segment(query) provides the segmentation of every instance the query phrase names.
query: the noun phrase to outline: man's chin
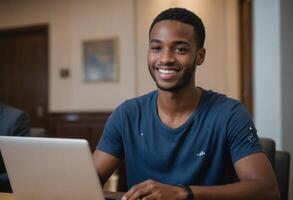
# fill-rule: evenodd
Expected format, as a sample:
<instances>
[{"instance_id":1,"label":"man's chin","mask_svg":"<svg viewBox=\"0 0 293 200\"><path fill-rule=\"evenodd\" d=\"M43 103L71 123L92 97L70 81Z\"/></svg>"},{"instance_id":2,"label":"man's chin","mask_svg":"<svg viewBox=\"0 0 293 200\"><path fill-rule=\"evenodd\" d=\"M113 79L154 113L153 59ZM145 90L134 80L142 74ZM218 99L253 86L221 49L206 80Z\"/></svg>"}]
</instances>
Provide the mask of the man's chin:
<instances>
[{"instance_id":1,"label":"man's chin","mask_svg":"<svg viewBox=\"0 0 293 200\"><path fill-rule=\"evenodd\" d=\"M191 83L190 80L190 79L187 78L186 80L189 80L189 81L179 82L177 82L177 83L173 85L168 85L170 86L160 84L157 82L156 81L157 88L163 91L168 92L175 93L180 91L184 89Z\"/></svg>"},{"instance_id":2,"label":"man's chin","mask_svg":"<svg viewBox=\"0 0 293 200\"><path fill-rule=\"evenodd\" d=\"M162 86L158 84L157 85L158 89L159 89L166 92L173 92L171 93L177 92L182 88L177 86L172 86L166 87L168 86Z\"/></svg>"}]
</instances>

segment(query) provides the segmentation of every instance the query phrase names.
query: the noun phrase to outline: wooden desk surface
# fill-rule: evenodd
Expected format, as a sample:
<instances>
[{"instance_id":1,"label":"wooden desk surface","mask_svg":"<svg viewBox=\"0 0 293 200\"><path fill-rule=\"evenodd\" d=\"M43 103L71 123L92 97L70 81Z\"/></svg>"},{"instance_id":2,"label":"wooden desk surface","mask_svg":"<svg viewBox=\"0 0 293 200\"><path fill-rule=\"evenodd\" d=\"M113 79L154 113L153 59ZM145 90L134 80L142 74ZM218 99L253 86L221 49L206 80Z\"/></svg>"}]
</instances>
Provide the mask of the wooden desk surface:
<instances>
[{"instance_id":1,"label":"wooden desk surface","mask_svg":"<svg viewBox=\"0 0 293 200\"><path fill-rule=\"evenodd\" d=\"M13 194L9 193L0 193L0 200L15 200L13 196Z\"/></svg>"},{"instance_id":2,"label":"wooden desk surface","mask_svg":"<svg viewBox=\"0 0 293 200\"><path fill-rule=\"evenodd\" d=\"M122 197L124 193L120 192L112 192L104 191L104 195L107 197L111 197L113 198L118 197ZM15 200L15 199L12 193L0 193L0 200Z\"/></svg>"}]
</instances>

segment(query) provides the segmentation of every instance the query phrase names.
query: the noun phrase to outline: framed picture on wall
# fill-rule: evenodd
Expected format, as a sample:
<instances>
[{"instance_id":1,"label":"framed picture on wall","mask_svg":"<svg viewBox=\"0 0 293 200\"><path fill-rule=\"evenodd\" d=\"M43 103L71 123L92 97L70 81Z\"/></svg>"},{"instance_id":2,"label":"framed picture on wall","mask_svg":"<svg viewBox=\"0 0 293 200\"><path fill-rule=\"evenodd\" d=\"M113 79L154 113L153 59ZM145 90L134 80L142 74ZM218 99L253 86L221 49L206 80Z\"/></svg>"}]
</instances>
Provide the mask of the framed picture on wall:
<instances>
[{"instance_id":1,"label":"framed picture on wall","mask_svg":"<svg viewBox=\"0 0 293 200\"><path fill-rule=\"evenodd\" d=\"M115 38L109 38L107 39L101 39L89 40L83 41L82 47L83 51L83 63L84 79L86 82L105 81L118 81L118 51L117 53L118 40Z\"/></svg>"}]
</instances>

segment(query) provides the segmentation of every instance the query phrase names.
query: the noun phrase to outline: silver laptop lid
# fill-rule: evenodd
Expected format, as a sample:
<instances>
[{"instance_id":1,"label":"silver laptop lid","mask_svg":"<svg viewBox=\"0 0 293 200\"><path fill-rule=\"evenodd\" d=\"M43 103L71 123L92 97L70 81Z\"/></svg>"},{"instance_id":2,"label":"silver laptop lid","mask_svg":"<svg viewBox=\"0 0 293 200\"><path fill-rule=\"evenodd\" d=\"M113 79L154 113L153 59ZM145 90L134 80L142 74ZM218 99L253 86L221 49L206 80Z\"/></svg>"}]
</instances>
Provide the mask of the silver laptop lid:
<instances>
[{"instance_id":1,"label":"silver laptop lid","mask_svg":"<svg viewBox=\"0 0 293 200\"><path fill-rule=\"evenodd\" d=\"M37 138L27 137L10 137L0 136L0 149L2 153L4 161L10 181L16 200L100 200L104 199L99 180L94 167L89 146L86 140L76 139Z\"/></svg>"}]
</instances>

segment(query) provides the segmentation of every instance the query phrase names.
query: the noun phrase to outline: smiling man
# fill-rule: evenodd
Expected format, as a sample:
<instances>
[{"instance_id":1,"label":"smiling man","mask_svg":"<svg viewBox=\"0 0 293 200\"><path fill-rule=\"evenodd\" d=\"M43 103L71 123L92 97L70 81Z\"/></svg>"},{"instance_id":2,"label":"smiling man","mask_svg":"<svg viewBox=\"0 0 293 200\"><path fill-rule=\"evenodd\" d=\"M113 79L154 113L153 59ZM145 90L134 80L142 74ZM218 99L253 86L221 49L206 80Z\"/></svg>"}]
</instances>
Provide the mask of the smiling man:
<instances>
[{"instance_id":1,"label":"smiling man","mask_svg":"<svg viewBox=\"0 0 293 200\"><path fill-rule=\"evenodd\" d=\"M198 200L223 199L279 199L279 194L273 172L268 160L262 151L254 125L249 115L241 103L225 96L196 86L195 81L196 66L203 63L205 56L204 42L205 36L205 28L200 18L193 13L183 8L171 8L163 12L155 18L150 28L149 35L148 63L150 73L156 83L158 89L146 95L125 101L112 113L107 122L97 148L93 156L97 172L102 182L106 181L122 160L126 160L127 180L129 191L124 195L123 200L148 199L194 199Z\"/></svg>"}]
</instances>

